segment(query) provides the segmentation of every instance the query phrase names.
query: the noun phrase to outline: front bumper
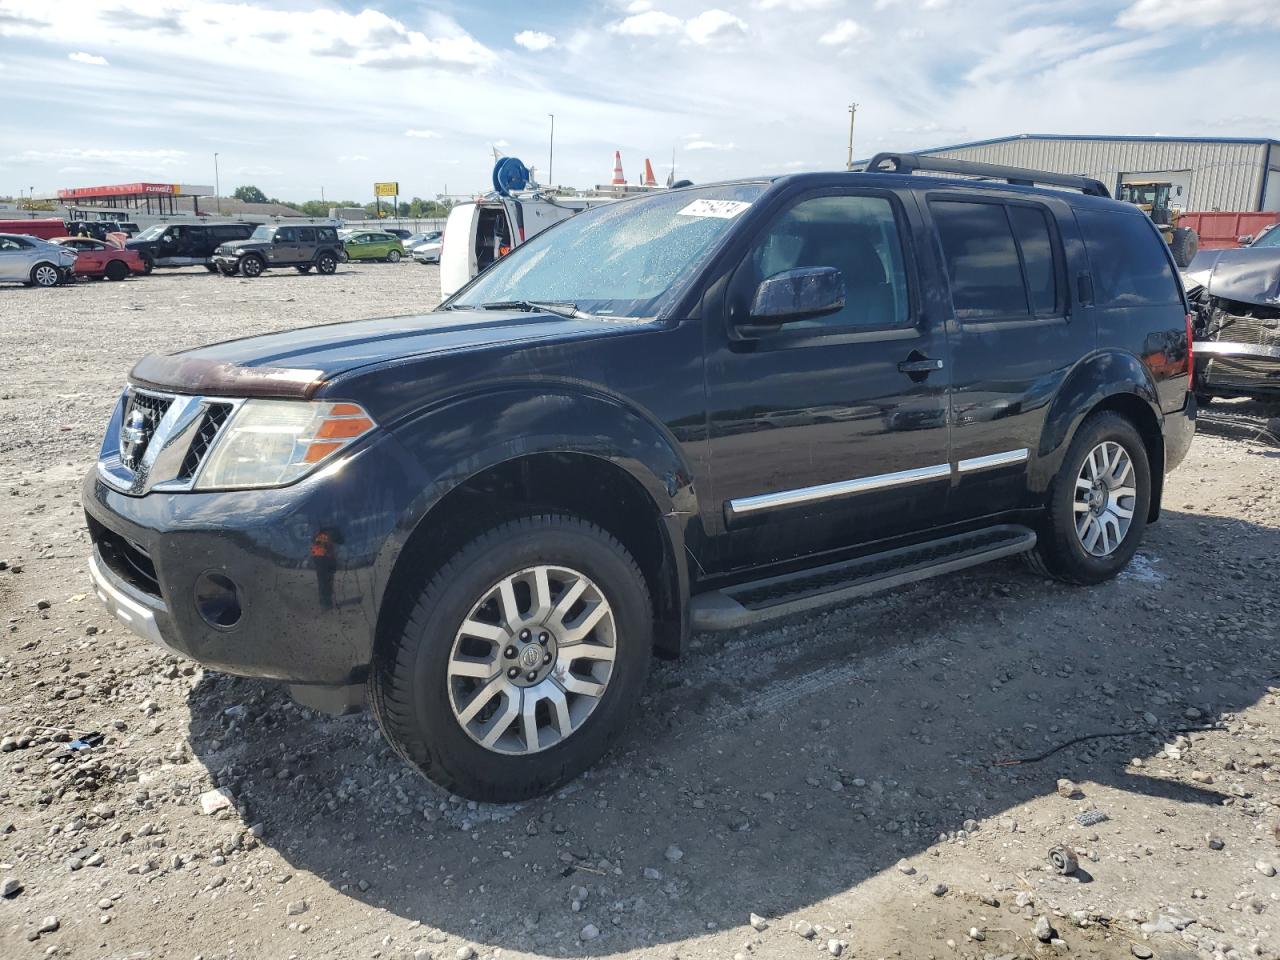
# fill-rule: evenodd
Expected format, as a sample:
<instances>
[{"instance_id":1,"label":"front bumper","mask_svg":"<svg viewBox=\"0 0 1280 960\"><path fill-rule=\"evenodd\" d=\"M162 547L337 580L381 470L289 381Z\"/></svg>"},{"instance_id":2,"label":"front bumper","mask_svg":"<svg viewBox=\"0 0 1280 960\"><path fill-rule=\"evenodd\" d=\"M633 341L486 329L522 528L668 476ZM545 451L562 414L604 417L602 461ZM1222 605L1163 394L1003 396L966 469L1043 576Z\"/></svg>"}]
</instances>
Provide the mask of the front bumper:
<instances>
[{"instance_id":1,"label":"front bumper","mask_svg":"<svg viewBox=\"0 0 1280 960\"><path fill-rule=\"evenodd\" d=\"M379 607L398 547L397 524L417 481L397 442L384 435L347 458L338 470L326 470L285 488L246 491L127 494L104 483L95 466L83 481L82 497L94 550L88 563L96 592L110 611L132 631L179 654L226 673L306 684L341 684L361 681L371 660ZM201 612L197 598L210 575L231 580L238 592L240 618L229 626L209 621Z\"/></svg>"}]
</instances>

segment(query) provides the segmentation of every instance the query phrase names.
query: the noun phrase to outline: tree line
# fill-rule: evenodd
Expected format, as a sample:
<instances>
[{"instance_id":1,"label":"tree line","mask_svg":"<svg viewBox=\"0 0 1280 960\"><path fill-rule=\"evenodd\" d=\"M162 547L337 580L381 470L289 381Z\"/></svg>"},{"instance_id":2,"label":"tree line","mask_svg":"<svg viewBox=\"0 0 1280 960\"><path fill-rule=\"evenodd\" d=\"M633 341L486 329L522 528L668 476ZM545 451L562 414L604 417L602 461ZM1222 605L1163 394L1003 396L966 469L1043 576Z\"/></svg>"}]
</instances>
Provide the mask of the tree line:
<instances>
[{"instance_id":1,"label":"tree line","mask_svg":"<svg viewBox=\"0 0 1280 960\"><path fill-rule=\"evenodd\" d=\"M327 217L331 208L361 208L370 219L377 216L416 219L441 219L447 217L453 202L446 200L425 200L419 197L400 201L396 210L392 201L360 203L353 201L310 200L302 202L295 202L267 196L260 188L251 185L237 187L232 196L235 200L250 203L278 203L294 208L311 217Z\"/></svg>"}]
</instances>

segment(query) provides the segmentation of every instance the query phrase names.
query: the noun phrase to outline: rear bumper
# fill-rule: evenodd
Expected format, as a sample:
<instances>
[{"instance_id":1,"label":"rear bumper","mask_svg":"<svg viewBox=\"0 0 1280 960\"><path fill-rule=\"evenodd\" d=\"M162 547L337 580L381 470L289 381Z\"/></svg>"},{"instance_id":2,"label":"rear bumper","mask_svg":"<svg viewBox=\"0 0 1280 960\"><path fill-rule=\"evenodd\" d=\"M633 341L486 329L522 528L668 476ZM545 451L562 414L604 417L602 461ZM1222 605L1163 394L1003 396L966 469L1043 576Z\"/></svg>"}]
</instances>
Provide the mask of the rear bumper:
<instances>
[{"instance_id":1,"label":"rear bumper","mask_svg":"<svg viewBox=\"0 0 1280 960\"><path fill-rule=\"evenodd\" d=\"M1171 471L1181 464L1187 455L1195 435L1195 426L1198 409L1195 393L1187 392L1184 409L1164 416L1163 421L1163 432L1165 452L1165 472Z\"/></svg>"}]
</instances>

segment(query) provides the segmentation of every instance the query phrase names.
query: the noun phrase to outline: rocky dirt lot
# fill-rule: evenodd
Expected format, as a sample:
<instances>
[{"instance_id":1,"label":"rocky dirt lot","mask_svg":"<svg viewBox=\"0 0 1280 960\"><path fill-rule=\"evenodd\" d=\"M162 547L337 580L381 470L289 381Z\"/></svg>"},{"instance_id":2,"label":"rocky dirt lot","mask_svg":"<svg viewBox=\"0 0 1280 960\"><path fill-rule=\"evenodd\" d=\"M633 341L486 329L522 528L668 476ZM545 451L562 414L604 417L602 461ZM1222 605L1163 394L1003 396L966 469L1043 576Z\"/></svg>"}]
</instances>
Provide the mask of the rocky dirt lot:
<instances>
[{"instance_id":1,"label":"rocky dirt lot","mask_svg":"<svg viewBox=\"0 0 1280 960\"><path fill-rule=\"evenodd\" d=\"M410 264L350 267L330 278L279 272L251 282L184 270L117 284L87 283L52 291L0 288L0 605L6 619L0 661L0 958L489 958L550 957L745 958L1280 957L1280 655L1280 449L1239 438L1201 436L1167 490L1165 515L1124 577L1094 590L1062 587L1005 562L768 629L699 637L684 662L656 665L635 727L603 765L555 796L509 808L477 805L439 794L392 756L367 715L330 719L293 705L278 686L207 673L137 639L104 615L89 586L79 484L130 364L142 353L295 325L418 310L437 301L436 269ZM1059 876L1045 859L1053 846L1073 851L1080 869ZM1036 762L1001 765L1095 733ZM102 743L78 751L72 742L93 732Z\"/></svg>"}]
</instances>

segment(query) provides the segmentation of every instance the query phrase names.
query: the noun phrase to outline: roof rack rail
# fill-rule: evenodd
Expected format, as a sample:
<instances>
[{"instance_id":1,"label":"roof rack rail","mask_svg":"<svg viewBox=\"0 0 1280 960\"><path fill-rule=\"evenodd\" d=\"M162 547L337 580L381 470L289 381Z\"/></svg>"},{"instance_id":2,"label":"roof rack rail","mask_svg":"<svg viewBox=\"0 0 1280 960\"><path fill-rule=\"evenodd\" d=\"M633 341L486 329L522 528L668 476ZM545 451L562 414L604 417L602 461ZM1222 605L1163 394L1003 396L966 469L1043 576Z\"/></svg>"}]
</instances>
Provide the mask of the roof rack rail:
<instances>
[{"instance_id":1,"label":"roof rack rail","mask_svg":"<svg viewBox=\"0 0 1280 960\"><path fill-rule=\"evenodd\" d=\"M984 179L1005 180L1008 184L1031 186L1038 184L1065 187L1080 190L1083 194L1110 198L1110 192L1104 184L1095 179L1079 175L1070 175L988 163L908 153L878 153L866 164L866 173L912 173L919 171L949 173Z\"/></svg>"}]
</instances>

